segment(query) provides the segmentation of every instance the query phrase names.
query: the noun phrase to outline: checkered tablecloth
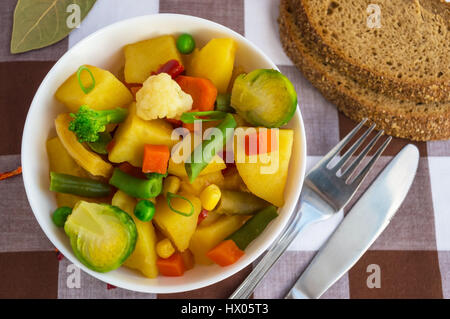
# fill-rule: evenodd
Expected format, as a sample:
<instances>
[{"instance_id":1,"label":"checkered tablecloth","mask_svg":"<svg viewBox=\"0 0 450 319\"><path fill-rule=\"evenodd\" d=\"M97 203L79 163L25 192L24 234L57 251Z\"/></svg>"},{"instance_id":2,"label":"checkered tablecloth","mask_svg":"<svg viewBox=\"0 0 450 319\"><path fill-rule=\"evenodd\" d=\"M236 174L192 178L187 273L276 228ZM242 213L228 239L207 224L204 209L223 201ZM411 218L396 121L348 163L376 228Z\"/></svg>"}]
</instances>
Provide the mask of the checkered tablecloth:
<instances>
[{"instance_id":1,"label":"checkered tablecloth","mask_svg":"<svg viewBox=\"0 0 450 319\"><path fill-rule=\"evenodd\" d=\"M0 172L15 169L20 163L20 150L22 130L29 105L42 79L62 54L87 35L111 23L134 16L164 12L188 14L216 21L242 34L264 51L293 82L297 90L307 136L308 156L308 167L312 166L356 124L337 111L301 74L284 54L279 41L276 19L278 15L278 0L99 0L79 28L73 31L68 38L50 47L14 56L9 53L13 11L17 0L3 0L0 9ZM389 226L357 264L325 294L324 298L450 298L450 141L417 143L421 156L417 175L409 194ZM166 295L157 295L137 293L118 288L108 290L106 284L82 272L80 288L68 288L69 275L73 272L67 259L58 260L54 248L41 230L32 213L25 194L22 180L20 176L0 182L0 298L40 297L46 298L226 298L240 283L251 270L251 266L230 278L212 286L185 293ZM312 226L299 236L254 293L254 298L281 298L319 248L343 218L342 212L325 222ZM366 181L363 189L408 141L395 138ZM380 266L381 288L369 288L367 282L373 264Z\"/></svg>"}]
</instances>

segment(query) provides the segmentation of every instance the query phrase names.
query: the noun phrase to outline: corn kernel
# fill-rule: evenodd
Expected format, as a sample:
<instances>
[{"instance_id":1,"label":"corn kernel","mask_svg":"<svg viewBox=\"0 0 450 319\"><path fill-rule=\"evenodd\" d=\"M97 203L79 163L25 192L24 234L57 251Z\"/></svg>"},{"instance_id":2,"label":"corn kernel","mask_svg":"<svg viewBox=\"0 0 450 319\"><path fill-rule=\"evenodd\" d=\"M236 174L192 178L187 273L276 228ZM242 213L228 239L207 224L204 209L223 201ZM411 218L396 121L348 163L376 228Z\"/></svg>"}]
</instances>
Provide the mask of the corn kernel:
<instances>
[{"instance_id":1,"label":"corn kernel","mask_svg":"<svg viewBox=\"0 0 450 319\"><path fill-rule=\"evenodd\" d=\"M202 207L207 210L210 211L214 209L218 203L221 197L221 193L220 189L217 185L213 184L211 184L202 191L200 195L200 199L202 204Z\"/></svg>"},{"instance_id":2,"label":"corn kernel","mask_svg":"<svg viewBox=\"0 0 450 319\"><path fill-rule=\"evenodd\" d=\"M170 177L165 178L163 185L163 195L166 196L168 192L175 194L177 193L180 187L180 183L181 183L179 178L175 176L168 176Z\"/></svg>"},{"instance_id":3,"label":"corn kernel","mask_svg":"<svg viewBox=\"0 0 450 319\"><path fill-rule=\"evenodd\" d=\"M171 242L168 238L165 238L157 243L156 248L157 255L162 258L168 258L175 252L175 248L173 246Z\"/></svg>"}]
</instances>

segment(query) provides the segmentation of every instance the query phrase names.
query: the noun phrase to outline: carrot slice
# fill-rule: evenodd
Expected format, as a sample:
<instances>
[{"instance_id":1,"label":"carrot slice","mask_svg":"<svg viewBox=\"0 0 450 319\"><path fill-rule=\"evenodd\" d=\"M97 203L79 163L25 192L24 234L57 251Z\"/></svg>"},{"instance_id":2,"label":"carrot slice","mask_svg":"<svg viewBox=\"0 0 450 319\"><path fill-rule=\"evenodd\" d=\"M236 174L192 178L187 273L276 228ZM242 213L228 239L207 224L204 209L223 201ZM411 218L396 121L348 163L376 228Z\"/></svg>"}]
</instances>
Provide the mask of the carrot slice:
<instances>
[{"instance_id":1,"label":"carrot slice","mask_svg":"<svg viewBox=\"0 0 450 319\"><path fill-rule=\"evenodd\" d=\"M180 76L175 79L180 86L183 91L192 96L193 102L192 108L201 111L210 111L214 110L214 105L217 95L217 89L210 80L203 78L187 76Z\"/></svg>"},{"instance_id":2,"label":"carrot slice","mask_svg":"<svg viewBox=\"0 0 450 319\"><path fill-rule=\"evenodd\" d=\"M18 168L12 171L7 172L3 173L0 173L0 180L2 180L18 175L22 173L22 168L20 165Z\"/></svg>"},{"instance_id":3,"label":"carrot slice","mask_svg":"<svg viewBox=\"0 0 450 319\"><path fill-rule=\"evenodd\" d=\"M168 162L170 157L170 151L168 145L154 145L146 144L144 147L144 156L143 161L142 172L147 173L154 173L165 174L167 171Z\"/></svg>"},{"instance_id":4,"label":"carrot slice","mask_svg":"<svg viewBox=\"0 0 450 319\"><path fill-rule=\"evenodd\" d=\"M159 271L161 275L168 276L181 276L185 273L185 268L184 264L183 257L180 252L177 252L173 254L168 258L158 258L156 263Z\"/></svg>"},{"instance_id":5,"label":"carrot slice","mask_svg":"<svg viewBox=\"0 0 450 319\"><path fill-rule=\"evenodd\" d=\"M238 259L244 255L244 251L238 248L236 244L233 240L229 239L222 242L218 245L209 251L206 255L207 257L217 264L221 266L227 266L235 263Z\"/></svg>"}]
</instances>

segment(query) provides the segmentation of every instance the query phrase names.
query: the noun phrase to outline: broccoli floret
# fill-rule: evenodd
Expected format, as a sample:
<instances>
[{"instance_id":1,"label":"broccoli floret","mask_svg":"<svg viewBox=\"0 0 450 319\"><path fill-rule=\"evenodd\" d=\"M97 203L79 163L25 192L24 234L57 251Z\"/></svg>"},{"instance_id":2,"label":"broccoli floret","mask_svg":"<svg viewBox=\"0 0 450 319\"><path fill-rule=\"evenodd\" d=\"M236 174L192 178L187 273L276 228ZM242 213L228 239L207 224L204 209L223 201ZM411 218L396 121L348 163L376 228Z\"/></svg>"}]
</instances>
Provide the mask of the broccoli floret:
<instances>
[{"instance_id":1,"label":"broccoli floret","mask_svg":"<svg viewBox=\"0 0 450 319\"><path fill-rule=\"evenodd\" d=\"M106 124L113 124L123 122L126 118L128 113L128 109L117 107L119 108L108 110L94 110L85 105L81 106L76 114L71 113L70 115L74 118L70 123L69 130L73 131L77 137L80 143L87 142L96 142L99 138L99 133L106 131Z\"/></svg>"}]
</instances>

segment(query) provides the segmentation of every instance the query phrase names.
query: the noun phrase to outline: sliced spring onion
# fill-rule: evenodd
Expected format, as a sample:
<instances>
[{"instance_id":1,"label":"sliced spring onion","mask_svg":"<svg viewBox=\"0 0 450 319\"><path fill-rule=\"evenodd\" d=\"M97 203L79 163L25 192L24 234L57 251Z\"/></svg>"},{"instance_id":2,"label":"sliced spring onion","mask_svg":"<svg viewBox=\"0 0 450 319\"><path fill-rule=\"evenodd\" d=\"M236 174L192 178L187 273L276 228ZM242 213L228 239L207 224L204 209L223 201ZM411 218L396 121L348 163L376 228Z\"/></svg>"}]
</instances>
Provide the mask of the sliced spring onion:
<instances>
[{"instance_id":1,"label":"sliced spring onion","mask_svg":"<svg viewBox=\"0 0 450 319\"><path fill-rule=\"evenodd\" d=\"M167 203L170 209L176 213L186 217L193 215L194 211L194 207L191 201L188 199L180 195L169 192L168 192L166 197ZM172 198L178 198L182 199L186 201L190 204L191 208L191 209L190 213L186 213L178 210L172 207L171 202Z\"/></svg>"},{"instance_id":2,"label":"sliced spring onion","mask_svg":"<svg viewBox=\"0 0 450 319\"><path fill-rule=\"evenodd\" d=\"M180 120L184 123L191 124L189 123L194 123L194 121L202 121L204 122L215 121L223 119L227 114L226 112L216 111L202 111L198 112L187 112L182 114Z\"/></svg>"},{"instance_id":3,"label":"sliced spring onion","mask_svg":"<svg viewBox=\"0 0 450 319\"><path fill-rule=\"evenodd\" d=\"M84 66L80 66L77 72L77 76L78 82L82 91L86 94L90 93L94 88L95 86L95 79L90 69L83 65ZM92 80L92 85L86 88L83 84L81 78L81 74L83 71L87 71L90 75Z\"/></svg>"}]
</instances>

